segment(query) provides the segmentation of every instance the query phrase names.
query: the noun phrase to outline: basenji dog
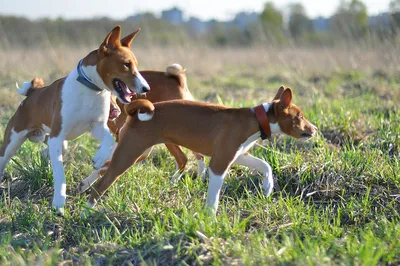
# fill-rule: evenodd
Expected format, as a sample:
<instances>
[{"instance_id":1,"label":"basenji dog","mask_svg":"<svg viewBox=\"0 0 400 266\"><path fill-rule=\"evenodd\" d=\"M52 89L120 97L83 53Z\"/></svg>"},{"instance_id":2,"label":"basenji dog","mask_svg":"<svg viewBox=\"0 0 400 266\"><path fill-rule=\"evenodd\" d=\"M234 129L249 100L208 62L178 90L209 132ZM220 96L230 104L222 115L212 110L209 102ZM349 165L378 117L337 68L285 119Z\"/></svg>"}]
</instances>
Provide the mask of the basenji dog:
<instances>
[{"instance_id":1,"label":"basenji dog","mask_svg":"<svg viewBox=\"0 0 400 266\"><path fill-rule=\"evenodd\" d=\"M166 72L148 70L140 71L141 74L151 87L151 91L144 96L137 95L133 98L136 99L145 98L153 103L164 101L179 99L194 100L194 99L187 86L187 78L185 70L180 64L172 64L166 68ZM113 95L111 95L110 110L108 125L112 133L116 135L118 142L118 135L126 120L127 116L124 110L123 104ZM186 155L179 146L169 143L165 143L166 147L176 160L176 171L171 179L171 183L176 183L183 172L188 160ZM79 184L76 189L77 193L82 193L88 189L100 176L101 169L93 172L90 176ZM197 153L193 153L198 162L197 176L204 179L206 171L206 167L203 156ZM148 154L144 154L141 159L147 158Z\"/></svg>"},{"instance_id":2,"label":"basenji dog","mask_svg":"<svg viewBox=\"0 0 400 266\"><path fill-rule=\"evenodd\" d=\"M158 71L152 71L150 70L140 71L141 74L149 84L151 88L150 92L146 94L145 98L152 102L153 103L178 99L193 100L194 99L188 88L186 71L180 64L172 64L166 68L166 72ZM127 115L123 112L123 105L116 97L112 95L110 109L110 115L108 125L111 131L118 137L119 131L125 123ZM176 172L172 178L172 182L175 182L179 177L183 171L187 163L187 158L179 146L172 144L165 144L170 153L172 154L176 162ZM205 174L206 167L205 165L203 156L193 152L198 164L197 175L203 177ZM134 98L137 99L143 98L145 97L138 95Z\"/></svg>"},{"instance_id":3,"label":"basenji dog","mask_svg":"<svg viewBox=\"0 0 400 266\"><path fill-rule=\"evenodd\" d=\"M50 135L48 141L50 161L52 166L54 180L54 194L52 205L59 213L63 215L66 198L66 180L63 165L63 158L62 149L64 141L74 139L86 132L91 132L94 138L100 141L99 149L93 159L94 168L98 169L110 158L116 145L107 125L109 115L110 99L110 93L115 94L122 103L130 103L132 95L148 93L150 89L148 84L138 71L138 62L130 48L131 43L140 29L120 40L121 34L121 28L117 25L107 36L98 49L91 52L79 62L77 67L66 77L60 79L48 86L35 89L32 83L26 82L18 89L18 93L26 96L7 125L3 142L0 151L0 175L4 175L5 165L27 138L35 142L44 140L46 135Z\"/></svg>"},{"instance_id":4,"label":"basenji dog","mask_svg":"<svg viewBox=\"0 0 400 266\"><path fill-rule=\"evenodd\" d=\"M260 137L265 138L273 134L283 133L292 137L308 139L316 133L317 129L314 125L307 121L302 111L292 103L292 89L281 86L271 103L265 103L253 108L229 108L222 105L181 100L162 102L153 104L149 101L143 99L135 101L126 106L126 111L129 116L121 131L118 145L107 168L102 170L106 173L95 185L88 200L88 204L91 208L111 185L133 164L154 145L161 143L170 143L182 146L199 153L211 157L209 165L209 182L207 200L207 205L214 213L217 211L220 191L227 171L232 164L239 164L258 170L263 176L263 189L266 196L272 193L274 182L270 165L266 162L249 154L248 151Z\"/></svg>"}]
</instances>

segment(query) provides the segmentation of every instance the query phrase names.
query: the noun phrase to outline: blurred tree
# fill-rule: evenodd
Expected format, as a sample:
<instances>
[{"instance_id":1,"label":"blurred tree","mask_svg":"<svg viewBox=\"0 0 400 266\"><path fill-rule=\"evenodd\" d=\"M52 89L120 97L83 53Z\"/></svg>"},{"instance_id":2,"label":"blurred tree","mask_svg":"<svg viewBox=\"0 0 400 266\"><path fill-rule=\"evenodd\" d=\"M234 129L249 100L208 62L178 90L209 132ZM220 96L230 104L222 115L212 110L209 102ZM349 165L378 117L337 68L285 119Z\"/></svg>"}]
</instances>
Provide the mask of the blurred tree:
<instances>
[{"instance_id":1,"label":"blurred tree","mask_svg":"<svg viewBox=\"0 0 400 266\"><path fill-rule=\"evenodd\" d=\"M400 29L400 0L392 0L389 5L390 17L390 22L392 30L393 33L397 33Z\"/></svg>"},{"instance_id":2,"label":"blurred tree","mask_svg":"<svg viewBox=\"0 0 400 266\"><path fill-rule=\"evenodd\" d=\"M300 3L295 3L290 5L290 11L288 27L292 37L296 39L297 39L313 31L313 26L311 21L307 16L304 8L302 4Z\"/></svg>"},{"instance_id":3,"label":"blurred tree","mask_svg":"<svg viewBox=\"0 0 400 266\"><path fill-rule=\"evenodd\" d=\"M362 1L358 0L352 0L348 1L342 0L336 12L333 16L331 20L330 27L334 34L342 37L349 38L360 38L364 36L367 31L368 16L367 9L366 5Z\"/></svg>"},{"instance_id":4,"label":"blurred tree","mask_svg":"<svg viewBox=\"0 0 400 266\"><path fill-rule=\"evenodd\" d=\"M269 2L265 3L264 8L261 14L260 15L260 19L265 33L268 38L273 38L278 41L283 39L283 17L280 11L276 8L272 2Z\"/></svg>"}]
</instances>

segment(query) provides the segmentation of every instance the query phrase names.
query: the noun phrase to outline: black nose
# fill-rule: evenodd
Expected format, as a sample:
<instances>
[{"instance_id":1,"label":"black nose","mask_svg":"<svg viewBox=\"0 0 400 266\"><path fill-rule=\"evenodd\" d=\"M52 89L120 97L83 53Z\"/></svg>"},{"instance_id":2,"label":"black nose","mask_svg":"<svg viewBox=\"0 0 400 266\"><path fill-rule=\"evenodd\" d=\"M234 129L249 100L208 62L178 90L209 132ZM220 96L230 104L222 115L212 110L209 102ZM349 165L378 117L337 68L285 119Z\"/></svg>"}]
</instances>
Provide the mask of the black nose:
<instances>
[{"instance_id":1,"label":"black nose","mask_svg":"<svg viewBox=\"0 0 400 266\"><path fill-rule=\"evenodd\" d=\"M143 86L142 89L143 92L145 93L150 91L150 88L145 86Z\"/></svg>"}]
</instances>

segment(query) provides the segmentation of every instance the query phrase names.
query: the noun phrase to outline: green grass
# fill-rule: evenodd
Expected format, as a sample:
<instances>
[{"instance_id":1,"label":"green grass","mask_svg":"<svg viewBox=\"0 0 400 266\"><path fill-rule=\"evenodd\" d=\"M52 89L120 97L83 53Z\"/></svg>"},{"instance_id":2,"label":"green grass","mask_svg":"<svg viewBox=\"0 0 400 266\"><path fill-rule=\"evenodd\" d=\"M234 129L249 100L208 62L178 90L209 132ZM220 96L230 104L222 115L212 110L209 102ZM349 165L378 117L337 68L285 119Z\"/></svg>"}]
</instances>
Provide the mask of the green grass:
<instances>
[{"instance_id":1,"label":"green grass","mask_svg":"<svg viewBox=\"0 0 400 266\"><path fill-rule=\"evenodd\" d=\"M190 161L185 174L177 185L168 184L176 165L164 147L157 148L148 160L133 167L116 182L101 200L97 207L86 218L79 215L84 211L87 195L76 195L74 188L92 171L91 160L98 144L86 135L72 142L64 162L68 183L67 211L65 217L59 217L51 211L52 187L52 173L48 161L38 154L43 146L27 142L6 168L13 180L0 184L0 264L5 265L52 265L62 262L70 264L87 264L214 265L226 264L255 265L396 265L400 263L400 136L400 88L397 75L389 73L385 78L374 77L368 70L347 70L306 74L285 72L264 74L266 69L255 70L243 63L201 78L194 73L189 78L190 89L198 99L219 102L232 106L253 106L271 99L281 83L294 89L294 102L303 109L307 118L319 127L319 135L306 142L283 137L258 143L250 152L270 163L282 190L267 198L262 195L260 174L241 166L233 166L226 179L220 199L220 208L216 217L209 217L204 208L207 184L191 176L196 168L195 161L188 152ZM13 96L12 101L0 105L0 132L2 133L20 98ZM15 95L15 91L3 88L0 92L4 95Z\"/></svg>"}]
</instances>

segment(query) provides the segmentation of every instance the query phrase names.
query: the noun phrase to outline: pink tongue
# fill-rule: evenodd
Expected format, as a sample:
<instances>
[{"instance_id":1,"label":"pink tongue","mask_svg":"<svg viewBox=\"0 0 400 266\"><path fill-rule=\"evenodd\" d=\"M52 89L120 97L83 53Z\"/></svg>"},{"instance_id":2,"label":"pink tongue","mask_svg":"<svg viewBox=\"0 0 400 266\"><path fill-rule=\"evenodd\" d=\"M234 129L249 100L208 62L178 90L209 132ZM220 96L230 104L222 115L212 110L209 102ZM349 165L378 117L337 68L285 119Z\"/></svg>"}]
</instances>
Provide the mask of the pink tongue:
<instances>
[{"instance_id":1,"label":"pink tongue","mask_svg":"<svg viewBox=\"0 0 400 266\"><path fill-rule=\"evenodd\" d=\"M117 109L112 109L114 110L111 110L109 115L109 119L114 119L118 117L120 113L121 112Z\"/></svg>"},{"instance_id":2,"label":"pink tongue","mask_svg":"<svg viewBox=\"0 0 400 266\"><path fill-rule=\"evenodd\" d=\"M121 87L124 93L124 97L126 101L130 102L131 100L131 96L137 93L133 92L131 92L125 84L121 82L119 82L119 84Z\"/></svg>"}]
</instances>

